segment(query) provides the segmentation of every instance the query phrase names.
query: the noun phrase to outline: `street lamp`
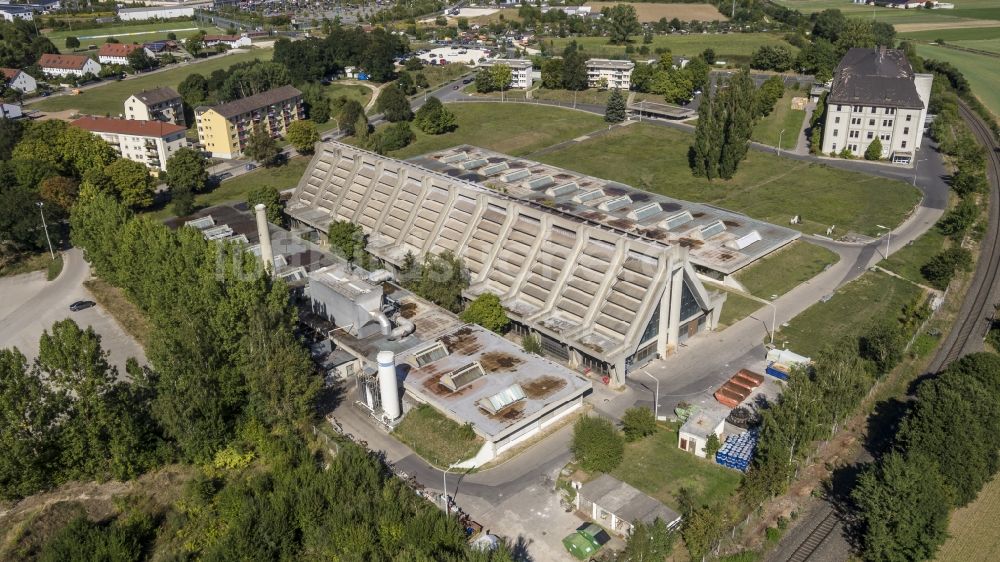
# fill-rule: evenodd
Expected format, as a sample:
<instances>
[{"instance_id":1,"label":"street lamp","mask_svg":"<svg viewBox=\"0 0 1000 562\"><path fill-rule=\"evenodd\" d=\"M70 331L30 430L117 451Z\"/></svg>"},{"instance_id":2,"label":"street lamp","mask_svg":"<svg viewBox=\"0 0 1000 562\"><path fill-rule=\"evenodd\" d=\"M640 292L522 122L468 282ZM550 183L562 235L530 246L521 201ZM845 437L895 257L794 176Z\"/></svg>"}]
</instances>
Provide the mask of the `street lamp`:
<instances>
[{"instance_id":1,"label":"street lamp","mask_svg":"<svg viewBox=\"0 0 1000 562\"><path fill-rule=\"evenodd\" d=\"M779 140L777 148L777 154L780 155L781 146L782 142L782 136L786 129L782 129L779 133Z\"/></svg>"},{"instance_id":2,"label":"street lamp","mask_svg":"<svg viewBox=\"0 0 1000 562\"><path fill-rule=\"evenodd\" d=\"M50 252L51 257L54 261L55 256L47 228L47 225L45 219L43 207L43 202L36 202L37 205L40 211L43 227Z\"/></svg>"},{"instance_id":3,"label":"street lamp","mask_svg":"<svg viewBox=\"0 0 1000 562\"><path fill-rule=\"evenodd\" d=\"M878 224L874 225L878 228L883 229L887 231L887 242L885 254L884 258L888 259L890 251L891 238L891 234L892 230L888 227Z\"/></svg>"},{"instance_id":4,"label":"street lamp","mask_svg":"<svg viewBox=\"0 0 1000 562\"><path fill-rule=\"evenodd\" d=\"M643 370L642 373L654 380L655 384L654 410L654 418L658 421L658 412L659 390L659 380L655 377L648 373L647 371Z\"/></svg>"},{"instance_id":5,"label":"street lamp","mask_svg":"<svg viewBox=\"0 0 1000 562\"><path fill-rule=\"evenodd\" d=\"M443 501L446 515L450 513L450 506L448 501L447 486L447 475L449 471L456 467L460 463L455 463L448 466L443 472Z\"/></svg>"}]
</instances>

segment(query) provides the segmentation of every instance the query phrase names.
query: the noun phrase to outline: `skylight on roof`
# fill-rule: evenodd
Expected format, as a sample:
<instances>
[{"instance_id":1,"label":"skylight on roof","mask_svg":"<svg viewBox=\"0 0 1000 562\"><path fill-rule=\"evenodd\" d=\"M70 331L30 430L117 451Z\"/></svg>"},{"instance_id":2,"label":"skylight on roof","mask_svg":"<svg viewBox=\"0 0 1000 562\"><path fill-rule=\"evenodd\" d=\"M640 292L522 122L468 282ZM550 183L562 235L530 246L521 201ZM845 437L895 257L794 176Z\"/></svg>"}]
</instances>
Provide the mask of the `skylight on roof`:
<instances>
[{"instance_id":1,"label":"skylight on roof","mask_svg":"<svg viewBox=\"0 0 1000 562\"><path fill-rule=\"evenodd\" d=\"M210 215L185 222L185 226L190 226L198 229L203 230L207 228L215 226L214 218Z\"/></svg>"},{"instance_id":2,"label":"skylight on roof","mask_svg":"<svg viewBox=\"0 0 1000 562\"><path fill-rule=\"evenodd\" d=\"M629 213L629 217L635 220L641 221L649 218L661 212L660 204L652 203L634 210Z\"/></svg>"},{"instance_id":3,"label":"skylight on roof","mask_svg":"<svg viewBox=\"0 0 1000 562\"><path fill-rule=\"evenodd\" d=\"M668 230L672 230L684 224L693 220L693 217L690 212L686 210L682 212L672 216L663 221L663 226Z\"/></svg>"},{"instance_id":4,"label":"skylight on roof","mask_svg":"<svg viewBox=\"0 0 1000 562\"><path fill-rule=\"evenodd\" d=\"M578 186L576 182L567 183L552 187L547 190L547 195L555 197L569 194L577 190Z\"/></svg>"},{"instance_id":5,"label":"skylight on roof","mask_svg":"<svg viewBox=\"0 0 1000 562\"><path fill-rule=\"evenodd\" d=\"M521 400L526 398L524 391L518 384L514 384L494 395L480 400L478 405L491 414L495 414L512 405Z\"/></svg>"},{"instance_id":6,"label":"skylight on roof","mask_svg":"<svg viewBox=\"0 0 1000 562\"><path fill-rule=\"evenodd\" d=\"M443 375L440 380L441 384L453 392L455 392L471 384L486 374L481 364L477 362L473 362L450 373Z\"/></svg>"},{"instance_id":7,"label":"skylight on roof","mask_svg":"<svg viewBox=\"0 0 1000 562\"><path fill-rule=\"evenodd\" d=\"M623 196L603 202L600 206L602 210L610 212L624 208L632 204L631 198L627 196Z\"/></svg>"},{"instance_id":8,"label":"skylight on roof","mask_svg":"<svg viewBox=\"0 0 1000 562\"><path fill-rule=\"evenodd\" d=\"M430 347L415 354L414 360L419 368L448 356L448 351L442 342L438 341Z\"/></svg>"},{"instance_id":9,"label":"skylight on roof","mask_svg":"<svg viewBox=\"0 0 1000 562\"><path fill-rule=\"evenodd\" d=\"M584 203L604 196L603 190L599 189L596 189L576 195L573 199L575 203Z\"/></svg>"},{"instance_id":10,"label":"skylight on roof","mask_svg":"<svg viewBox=\"0 0 1000 562\"><path fill-rule=\"evenodd\" d=\"M710 224L703 226L701 229L702 236L707 239L726 230L724 223L720 219Z\"/></svg>"}]
</instances>

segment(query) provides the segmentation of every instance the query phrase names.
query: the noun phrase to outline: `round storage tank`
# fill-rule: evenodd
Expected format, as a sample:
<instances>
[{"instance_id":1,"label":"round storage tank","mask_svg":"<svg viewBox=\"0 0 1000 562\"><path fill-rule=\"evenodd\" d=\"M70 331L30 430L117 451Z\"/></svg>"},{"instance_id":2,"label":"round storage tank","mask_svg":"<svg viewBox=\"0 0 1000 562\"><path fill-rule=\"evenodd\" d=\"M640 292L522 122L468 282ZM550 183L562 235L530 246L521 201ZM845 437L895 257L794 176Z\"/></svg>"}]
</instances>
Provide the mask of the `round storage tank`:
<instances>
[{"instance_id":1,"label":"round storage tank","mask_svg":"<svg viewBox=\"0 0 1000 562\"><path fill-rule=\"evenodd\" d=\"M401 404L398 389L398 382L396 376L396 371L394 353L390 351L382 351L377 354L378 370L378 376L380 391L380 396L384 412L389 420L394 420L400 417L401 413Z\"/></svg>"}]
</instances>

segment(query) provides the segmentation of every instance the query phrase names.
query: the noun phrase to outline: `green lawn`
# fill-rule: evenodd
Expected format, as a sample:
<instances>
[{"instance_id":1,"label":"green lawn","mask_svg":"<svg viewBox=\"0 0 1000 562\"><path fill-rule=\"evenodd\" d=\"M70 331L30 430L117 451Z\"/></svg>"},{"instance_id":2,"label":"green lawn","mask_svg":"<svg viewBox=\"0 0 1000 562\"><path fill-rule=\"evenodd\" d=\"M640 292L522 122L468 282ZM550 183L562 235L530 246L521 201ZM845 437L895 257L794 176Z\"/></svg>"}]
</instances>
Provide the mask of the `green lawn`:
<instances>
[{"instance_id":1,"label":"green lawn","mask_svg":"<svg viewBox=\"0 0 1000 562\"><path fill-rule=\"evenodd\" d=\"M768 299L781 296L800 284L814 277L839 259L836 253L820 246L799 240L769 255L738 272L735 277L752 294L761 298Z\"/></svg>"},{"instance_id":2,"label":"green lawn","mask_svg":"<svg viewBox=\"0 0 1000 562\"><path fill-rule=\"evenodd\" d=\"M1000 54L1000 37L996 37L991 39L971 40L965 40L953 41L949 43L966 48L990 52ZM1000 28L993 28L999 33L1000 33Z\"/></svg>"},{"instance_id":3,"label":"green lawn","mask_svg":"<svg viewBox=\"0 0 1000 562\"><path fill-rule=\"evenodd\" d=\"M938 253L944 248L946 237L935 228L932 228L908 245L891 255L889 259L881 263L880 266L917 283L929 284L920 271L923 265L927 263L931 257Z\"/></svg>"},{"instance_id":4,"label":"green lawn","mask_svg":"<svg viewBox=\"0 0 1000 562\"><path fill-rule=\"evenodd\" d=\"M751 53L759 47L765 45L783 45L794 53L799 50L786 42L781 35L768 33L730 33L728 34L687 34L655 35L652 44L648 45L651 54L641 55L637 52L631 55L632 58L644 60L658 57L655 53L656 48L669 48L674 55L683 55L692 56L700 54L707 48L714 48L719 60L725 60L734 57L747 61ZM625 45L610 45L607 37L573 37L571 38L545 38L546 47L560 53L570 41L575 40L590 57L625 57Z\"/></svg>"},{"instance_id":5,"label":"green lawn","mask_svg":"<svg viewBox=\"0 0 1000 562\"><path fill-rule=\"evenodd\" d=\"M577 92L566 90L552 90L539 87L532 94L533 99L558 101L568 103L576 103L596 105L606 105L610 96L610 90L589 89ZM627 98L628 92L623 92L623 96Z\"/></svg>"},{"instance_id":6,"label":"green lawn","mask_svg":"<svg viewBox=\"0 0 1000 562\"><path fill-rule=\"evenodd\" d=\"M923 291L908 281L879 272L868 271L856 280L839 289L829 301L816 303L790 321L787 327L781 327L774 342L779 347L784 347L806 356L815 356L826 344L834 344L844 337L857 333L875 320L896 318L903 306L911 302Z\"/></svg>"},{"instance_id":7,"label":"green lawn","mask_svg":"<svg viewBox=\"0 0 1000 562\"><path fill-rule=\"evenodd\" d=\"M457 63L453 63L444 66L432 65L425 65L422 70L409 72L414 76L418 73L423 73L428 82L430 91L463 75L471 70L468 66Z\"/></svg>"},{"instance_id":8,"label":"green lawn","mask_svg":"<svg viewBox=\"0 0 1000 562\"><path fill-rule=\"evenodd\" d=\"M100 45L108 37L115 37L124 43L149 41L159 38L166 38L167 33L174 32L180 40L195 34L199 28L208 30L219 31L217 27L200 25L196 21L183 21L161 22L130 25L118 25L105 27L52 31L43 32L43 35L48 38L59 48L65 51L65 39L70 36L77 37L84 49L90 44Z\"/></svg>"},{"instance_id":9,"label":"green lawn","mask_svg":"<svg viewBox=\"0 0 1000 562\"><path fill-rule=\"evenodd\" d=\"M731 291L727 291L727 298L723 306L718 329L722 329L732 325L750 315L766 305L739 294Z\"/></svg>"},{"instance_id":10,"label":"green lawn","mask_svg":"<svg viewBox=\"0 0 1000 562\"><path fill-rule=\"evenodd\" d=\"M1000 58L960 51L939 46L921 44L916 46L919 55L925 58L936 59L953 64L962 72L971 85L973 93L995 115L1000 116L1000 69Z\"/></svg>"},{"instance_id":11,"label":"green lawn","mask_svg":"<svg viewBox=\"0 0 1000 562\"><path fill-rule=\"evenodd\" d=\"M782 149L794 149L806 115L806 110L791 109L792 99L796 97L807 97L808 93L800 90L786 89L783 97L776 102L775 107L769 115L761 119L754 128L752 139L758 142L777 147L780 139ZM783 129L785 134L780 134Z\"/></svg>"},{"instance_id":12,"label":"green lawn","mask_svg":"<svg viewBox=\"0 0 1000 562\"><path fill-rule=\"evenodd\" d=\"M676 495L683 487L691 491L697 504L715 505L731 498L741 482L742 474L737 471L725 468L709 460L699 458L678 448L678 435L676 425L659 423L657 433L635 442L626 444L623 462L610 474L648 494L674 509L680 511Z\"/></svg>"},{"instance_id":13,"label":"green lawn","mask_svg":"<svg viewBox=\"0 0 1000 562\"><path fill-rule=\"evenodd\" d=\"M906 183L832 168L824 165L784 159L773 154L751 150L732 181L717 180L710 182L692 175L688 166L687 152L693 137L691 133L652 124L635 124L539 157L544 162L636 186L646 185L648 190L685 200L709 203L778 224L787 225L792 216L801 215L803 223L791 226L809 234L824 233L830 225L836 225L838 235L851 231L869 235L878 234L877 224L898 225L920 200L919 191Z\"/></svg>"},{"instance_id":14,"label":"green lawn","mask_svg":"<svg viewBox=\"0 0 1000 562\"><path fill-rule=\"evenodd\" d=\"M915 23L922 22L949 21L958 18L971 18L994 19L989 16L997 5L995 0L964 0L956 3L956 9L948 10L935 10L913 9L904 10L880 7L873 10L872 6L851 3L840 0L776 0L776 3L808 14L828 9L838 9L846 15L852 17L864 17L871 18L874 13L878 21Z\"/></svg>"},{"instance_id":15,"label":"green lawn","mask_svg":"<svg viewBox=\"0 0 1000 562\"><path fill-rule=\"evenodd\" d=\"M444 467L474 457L483 444L482 438L476 435L469 426L462 426L443 415L430 406L422 405L409 411L393 432L394 436L409 447L426 461L438 467Z\"/></svg>"},{"instance_id":16,"label":"green lawn","mask_svg":"<svg viewBox=\"0 0 1000 562\"><path fill-rule=\"evenodd\" d=\"M470 144L517 156L521 156L548 146L592 132L604 123L602 117L573 110L521 104L479 103L463 103L448 104L447 108L456 114L458 126L454 132L438 135L426 135L414 127L417 137L414 143L389 155L398 158L406 158L462 144Z\"/></svg>"},{"instance_id":17,"label":"green lawn","mask_svg":"<svg viewBox=\"0 0 1000 562\"><path fill-rule=\"evenodd\" d=\"M371 100L372 94L372 90L366 86L351 84L345 84L337 82L333 82L324 88L324 91L331 100L342 96L346 97L350 100L357 100L363 107Z\"/></svg>"},{"instance_id":18,"label":"green lawn","mask_svg":"<svg viewBox=\"0 0 1000 562\"><path fill-rule=\"evenodd\" d=\"M995 39L1000 39L1000 26L996 27L962 28L935 30L925 31L907 32L900 34L901 38L906 39L913 39L923 41L935 41L938 39L942 39L948 42L957 41L973 41Z\"/></svg>"},{"instance_id":19,"label":"green lawn","mask_svg":"<svg viewBox=\"0 0 1000 562\"><path fill-rule=\"evenodd\" d=\"M74 96L66 95L50 97L37 103L31 104L30 108L45 111L60 111L73 109L82 113L98 115L110 114L114 116L123 112L123 103L132 93L161 86L177 87L186 77L195 72L208 76L215 70L226 69L234 64L255 59L270 60L273 49L253 49L252 51L216 56L190 63L183 63L171 69L121 81L112 81L98 87L84 91L79 95Z\"/></svg>"},{"instance_id":20,"label":"green lawn","mask_svg":"<svg viewBox=\"0 0 1000 562\"><path fill-rule=\"evenodd\" d=\"M291 158L285 165L273 168L261 168L222 182L217 188L210 192L197 195L195 201L196 208L201 209L228 202L243 201L247 192L258 187L274 187L281 191L295 186L304 173L310 158L300 157ZM163 220L173 215L169 204L164 208L150 212L150 217Z\"/></svg>"}]
</instances>

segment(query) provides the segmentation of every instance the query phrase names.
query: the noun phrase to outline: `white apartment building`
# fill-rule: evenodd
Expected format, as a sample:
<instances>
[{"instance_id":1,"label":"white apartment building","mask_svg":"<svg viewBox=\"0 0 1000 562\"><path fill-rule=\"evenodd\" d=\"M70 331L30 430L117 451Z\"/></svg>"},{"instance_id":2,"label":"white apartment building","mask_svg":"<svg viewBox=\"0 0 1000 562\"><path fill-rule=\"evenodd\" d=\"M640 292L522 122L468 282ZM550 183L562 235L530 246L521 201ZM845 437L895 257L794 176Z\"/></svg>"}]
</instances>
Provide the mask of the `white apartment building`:
<instances>
[{"instance_id":1,"label":"white apartment building","mask_svg":"<svg viewBox=\"0 0 1000 562\"><path fill-rule=\"evenodd\" d=\"M0 74L5 82L7 87L25 93L29 93L34 92L37 88L37 83L34 78L21 70L9 68L0 68Z\"/></svg>"},{"instance_id":2,"label":"white apartment building","mask_svg":"<svg viewBox=\"0 0 1000 562\"><path fill-rule=\"evenodd\" d=\"M529 89L532 83L532 61L525 59L489 59L479 64L482 68L488 68L498 64L502 64L508 66L511 70L511 80L507 88L516 89Z\"/></svg>"},{"instance_id":3,"label":"white apartment building","mask_svg":"<svg viewBox=\"0 0 1000 562\"><path fill-rule=\"evenodd\" d=\"M173 89L166 87L161 87L148 90L144 90L127 98L124 104L126 118L130 120L157 120L181 126L186 126L181 96Z\"/></svg>"},{"instance_id":4,"label":"white apartment building","mask_svg":"<svg viewBox=\"0 0 1000 562\"><path fill-rule=\"evenodd\" d=\"M933 74L915 74L903 51L881 47L876 49L853 48L849 50L836 69L832 87L826 101L826 115L823 132L822 153L841 153L845 149L856 156L863 156L871 143L877 138L882 146L882 157L896 163L909 163L913 161L916 151L920 148L933 79Z\"/></svg>"},{"instance_id":5,"label":"white apartment building","mask_svg":"<svg viewBox=\"0 0 1000 562\"><path fill-rule=\"evenodd\" d=\"M48 54L42 54L37 64L41 67L43 73L49 76L58 77L62 77L71 75L76 76L83 76L89 73L97 76L101 70L101 65L89 57L82 55Z\"/></svg>"},{"instance_id":6,"label":"white apartment building","mask_svg":"<svg viewBox=\"0 0 1000 562\"><path fill-rule=\"evenodd\" d=\"M601 87L626 91L630 89L630 77L635 65L633 61L602 59L590 59L586 62L588 82L588 87L594 88Z\"/></svg>"},{"instance_id":7,"label":"white apartment building","mask_svg":"<svg viewBox=\"0 0 1000 562\"><path fill-rule=\"evenodd\" d=\"M219 44L225 45L231 49L250 47L252 44L251 38L244 34L242 35L205 35L203 38L204 45L207 47L212 47Z\"/></svg>"},{"instance_id":8,"label":"white apartment building","mask_svg":"<svg viewBox=\"0 0 1000 562\"><path fill-rule=\"evenodd\" d=\"M187 144L185 127L154 120L148 121L117 119L102 117L85 116L72 122L71 125L94 133L110 144L122 157L144 164L153 171L166 170L167 159Z\"/></svg>"},{"instance_id":9,"label":"white apartment building","mask_svg":"<svg viewBox=\"0 0 1000 562\"><path fill-rule=\"evenodd\" d=\"M119 8L118 13L118 17L123 21L142 21L156 19L168 19L186 17L193 18L194 14L194 7L170 6L145 6L147 7L127 8Z\"/></svg>"}]
</instances>

